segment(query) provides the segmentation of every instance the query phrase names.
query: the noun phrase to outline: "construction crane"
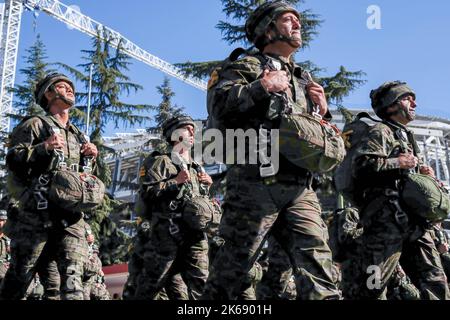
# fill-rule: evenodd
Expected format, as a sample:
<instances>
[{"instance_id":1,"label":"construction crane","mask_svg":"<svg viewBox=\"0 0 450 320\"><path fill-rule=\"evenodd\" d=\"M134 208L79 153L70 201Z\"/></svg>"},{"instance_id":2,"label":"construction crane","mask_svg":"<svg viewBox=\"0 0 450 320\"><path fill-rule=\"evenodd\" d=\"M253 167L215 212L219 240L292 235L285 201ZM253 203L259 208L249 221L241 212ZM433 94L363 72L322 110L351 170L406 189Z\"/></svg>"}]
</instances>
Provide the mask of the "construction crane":
<instances>
[{"instance_id":1,"label":"construction crane","mask_svg":"<svg viewBox=\"0 0 450 320\"><path fill-rule=\"evenodd\" d=\"M13 95L9 88L14 87L15 74L16 68L20 30L21 19L24 7L29 10L34 11L42 11L76 29L93 37L99 36L104 39L111 39L111 45L122 50L127 55L182 81L202 91L206 91L206 82L202 80L185 76L179 68L149 53L116 31L94 20L71 7L67 6L56 0L5 0L5 4L0 4L0 72L1 76L0 81L0 132L9 132L9 119L8 115L13 111L12 105Z\"/></svg>"}]
</instances>

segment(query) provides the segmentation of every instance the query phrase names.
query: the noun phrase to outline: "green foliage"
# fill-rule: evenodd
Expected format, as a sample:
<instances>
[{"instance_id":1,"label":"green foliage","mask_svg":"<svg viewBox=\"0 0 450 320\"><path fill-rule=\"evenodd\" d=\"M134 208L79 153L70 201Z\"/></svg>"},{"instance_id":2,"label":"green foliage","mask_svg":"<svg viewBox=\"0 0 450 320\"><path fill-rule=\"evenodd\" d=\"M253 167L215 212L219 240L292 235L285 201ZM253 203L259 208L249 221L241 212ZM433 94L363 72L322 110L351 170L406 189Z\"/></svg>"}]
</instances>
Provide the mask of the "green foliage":
<instances>
[{"instance_id":1,"label":"green foliage","mask_svg":"<svg viewBox=\"0 0 450 320\"><path fill-rule=\"evenodd\" d=\"M97 36L92 39L92 50L82 50L86 63L78 65L80 70L62 63L57 64L74 76L76 80L82 83L85 91L79 90L76 95L78 103L72 111L71 115L78 124L85 126L88 107L87 103L88 99L89 78L90 68L93 64L92 89L90 111L90 139L98 147L99 155L97 160L98 174L107 186L111 183L111 173L109 168L103 160L109 150L103 147L103 140L101 136L107 124L113 122L118 129L119 124L130 125L143 124L151 119L144 112L151 110L152 106L145 104L131 104L120 100L123 95L129 95L143 89L141 85L131 82L128 76L123 73L129 70L130 58L122 51L120 43L117 50L112 47L111 43L112 39L100 30Z\"/></svg>"},{"instance_id":2,"label":"green foliage","mask_svg":"<svg viewBox=\"0 0 450 320\"><path fill-rule=\"evenodd\" d=\"M353 121L355 117L352 112L343 106L342 105L338 105L338 111L340 111L344 119L346 124L347 124Z\"/></svg>"},{"instance_id":3,"label":"green foliage","mask_svg":"<svg viewBox=\"0 0 450 320\"><path fill-rule=\"evenodd\" d=\"M25 60L26 66L18 71L25 77L24 83L17 85L11 89L14 95L13 106L15 113L10 115L13 120L20 120L26 116L33 115L42 115L46 113L44 111L40 106L35 103L34 94L35 88L37 83L46 76L46 74L55 71L49 68L49 63L44 61L47 59L45 46L41 39L38 33L35 43L30 48L26 49L27 55L22 58Z\"/></svg>"},{"instance_id":4,"label":"green foliage","mask_svg":"<svg viewBox=\"0 0 450 320\"><path fill-rule=\"evenodd\" d=\"M162 126L165 121L175 116L177 116L183 113L184 108L172 104L172 99L175 95L171 87L169 78L165 77L162 84L156 87L158 92L161 96L161 102L157 106L153 106L152 109L156 111L155 119L156 127L148 130L155 132L162 133ZM169 145L164 139L160 139L153 142L153 149L162 153L167 153Z\"/></svg>"},{"instance_id":5,"label":"green foliage","mask_svg":"<svg viewBox=\"0 0 450 320\"><path fill-rule=\"evenodd\" d=\"M339 72L333 76L329 77L322 77L317 80L324 88L328 101L329 101L335 104L339 104L342 103L344 97L348 96L351 92L366 82L366 80L360 79L367 74L362 71L356 71L354 72L346 70L344 66L341 66Z\"/></svg>"},{"instance_id":6,"label":"green foliage","mask_svg":"<svg viewBox=\"0 0 450 320\"><path fill-rule=\"evenodd\" d=\"M226 21L219 21L215 28L220 30L222 34L222 39L231 45L239 43L248 46L250 45L247 40L245 34L245 23L251 12L267 0L222 0L223 10L228 20ZM311 10L300 11L302 27L303 46L305 49L318 33L316 30L322 23L320 16L311 12ZM305 1L302 0L285 0L293 6L297 6Z\"/></svg>"}]
</instances>

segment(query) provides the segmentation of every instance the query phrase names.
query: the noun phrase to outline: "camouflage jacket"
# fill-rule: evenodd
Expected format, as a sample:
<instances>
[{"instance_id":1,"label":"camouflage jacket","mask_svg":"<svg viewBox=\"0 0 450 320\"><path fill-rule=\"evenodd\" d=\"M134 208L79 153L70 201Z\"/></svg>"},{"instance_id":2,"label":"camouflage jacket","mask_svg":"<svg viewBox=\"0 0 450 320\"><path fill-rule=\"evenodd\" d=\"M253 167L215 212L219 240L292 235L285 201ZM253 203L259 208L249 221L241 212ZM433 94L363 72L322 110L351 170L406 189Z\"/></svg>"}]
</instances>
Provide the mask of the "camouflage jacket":
<instances>
[{"instance_id":1,"label":"camouflage jacket","mask_svg":"<svg viewBox=\"0 0 450 320\"><path fill-rule=\"evenodd\" d=\"M370 130L367 136L362 139L355 153L352 167L354 176L362 182L362 190L376 188L390 188L396 190L398 181L406 171L399 168L397 159L400 153L412 153L419 157L417 146L412 132L400 124L394 123L381 122L373 126Z\"/></svg>"},{"instance_id":2,"label":"camouflage jacket","mask_svg":"<svg viewBox=\"0 0 450 320\"><path fill-rule=\"evenodd\" d=\"M4 263L9 261L10 255L9 250L10 252L10 239L4 235L0 237L0 264Z\"/></svg>"},{"instance_id":3,"label":"camouflage jacket","mask_svg":"<svg viewBox=\"0 0 450 320\"><path fill-rule=\"evenodd\" d=\"M242 129L246 130L251 128L256 130L269 119L270 107L280 102L281 97L268 92L261 84L261 75L265 69L274 70L286 70L291 86L290 92L285 96L293 113L312 113L313 105L306 92L306 86L308 82L309 74L296 64L288 61L283 57L257 53L252 55L248 55L240 59L225 65L220 71L213 72L209 83L207 102L209 114L228 129ZM285 169L282 171L290 172L289 164L281 159L280 169ZM328 111L324 118L331 121L331 115ZM272 124L277 127L276 121Z\"/></svg>"},{"instance_id":4,"label":"camouflage jacket","mask_svg":"<svg viewBox=\"0 0 450 320\"><path fill-rule=\"evenodd\" d=\"M100 276L101 278L102 265L101 261L97 254L93 253L90 253L84 263L84 274L83 281L86 282L91 281L95 281L96 276Z\"/></svg>"},{"instance_id":5,"label":"camouflage jacket","mask_svg":"<svg viewBox=\"0 0 450 320\"><path fill-rule=\"evenodd\" d=\"M177 185L175 178L182 169L173 163L169 155L151 154L144 162L140 172L140 196L145 205L150 207L150 212L164 213L169 212L169 205L171 201L182 201L185 196L191 196L202 195L208 192L208 188L204 185L200 184L197 177L198 172L196 168L198 164L191 162L187 164L191 178L191 182L181 185ZM142 216L149 219L148 214L142 214Z\"/></svg>"},{"instance_id":6,"label":"camouflage jacket","mask_svg":"<svg viewBox=\"0 0 450 320\"><path fill-rule=\"evenodd\" d=\"M39 215L36 214L36 203L31 189L34 180L41 175L57 168L58 158L55 152L47 152L45 148L44 141L51 136L48 126L38 117L32 117L18 124L13 131L9 139L9 149L6 158L6 162L8 169L8 190L13 200L18 202L20 211L16 219L26 224L36 226L42 224ZM83 165L80 151L82 142L81 137L82 133L76 126L69 122L65 127L52 115L48 114L44 117L51 123L53 128L57 128L65 141L65 145L63 150L65 161L69 167L72 165Z\"/></svg>"}]
</instances>

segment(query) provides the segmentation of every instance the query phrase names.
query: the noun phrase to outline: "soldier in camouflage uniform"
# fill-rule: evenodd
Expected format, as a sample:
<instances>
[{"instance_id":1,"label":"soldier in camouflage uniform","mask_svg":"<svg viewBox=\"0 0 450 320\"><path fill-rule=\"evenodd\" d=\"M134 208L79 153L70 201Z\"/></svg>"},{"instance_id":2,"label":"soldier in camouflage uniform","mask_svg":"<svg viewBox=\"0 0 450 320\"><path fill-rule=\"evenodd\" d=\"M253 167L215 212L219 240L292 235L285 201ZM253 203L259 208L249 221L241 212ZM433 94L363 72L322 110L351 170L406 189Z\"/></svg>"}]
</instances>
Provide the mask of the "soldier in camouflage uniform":
<instances>
[{"instance_id":1,"label":"soldier in camouflage uniform","mask_svg":"<svg viewBox=\"0 0 450 320\"><path fill-rule=\"evenodd\" d=\"M316 194L312 188L312 173L294 165L280 155L279 171L272 180L261 178L259 164L232 164L227 171L227 189L225 197L224 212L220 227L221 236L226 240L214 259L204 295L204 299L234 299L239 293L239 286L257 258L262 244L269 230L289 256L295 276L299 299L339 299L341 296L332 273L331 251L327 243L327 228L321 216L321 208ZM269 2L262 5L252 13L246 24L247 38L259 49L258 53L248 55L229 64L220 71L214 71L209 82L208 99L208 111L228 129L253 129L257 131L267 120L266 116L271 98L277 95L287 97L293 113L314 113L314 105L318 106L317 114L327 119L331 118L323 89L319 84L302 78L307 75L299 66L292 62L292 56L302 44L300 19L298 11L283 2ZM246 143L247 158L249 148ZM268 68L270 63L275 68Z\"/></svg>"},{"instance_id":2,"label":"soldier in camouflage uniform","mask_svg":"<svg viewBox=\"0 0 450 320\"><path fill-rule=\"evenodd\" d=\"M438 251L440 255L444 270L445 273L447 277L447 281L450 281L449 279L450 275L450 261L449 242L447 233L444 230L441 223L436 223L433 228L434 230L434 241L436 245Z\"/></svg>"},{"instance_id":3,"label":"soldier in camouflage uniform","mask_svg":"<svg viewBox=\"0 0 450 320\"><path fill-rule=\"evenodd\" d=\"M11 237L11 264L0 289L0 299L19 299L23 298L36 270L36 265L40 259L55 260L61 277L61 299L83 299L83 289L82 285L83 263L87 254L84 236L84 221L81 215L58 208L57 204L47 200L43 194L43 181L39 179L42 175L59 168L59 159L63 153L68 170L77 170L86 164L86 156L95 159L98 153L94 144L87 142L81 131L69 121L69 111L75 100L73 83L64 75L53 73L46 77L37 84L35 94L36 102L48 113L44 116L27 118L18 125L10 136L9 148L6 158L8 169L8 189L12 202L17 202L19 206L15 214L9 217L5 232ZM34 191L39 187L39 197Z\"/></svg>"},{"instance_id":4,"label":"soldier in camouflage uniform","mask_svg":"<svg viewBox=\"0 0 450 320\"><path fill-rule=\"evenodd\" d=\"M36 274L33 279L33 280L28 288L25 296L26 300L43 300L44 296L44 288L42 284L41 283L40 278L38 274Z\"/></svg>"},{"instance_id":5,"label":"soldier in camouflage uniform","mask_svg":"<svg viewBox=\"0 0 450 320\"><path fill-rule=\"evenodd\" d=\"M3 229L5 224L7 220L7 215L5 210L0 210L0 285L5 275L7 270L9 266L10 254L10 239L3 233Z\"/></svg>"},{"instance_id":6,"label":"soldier in camouflage uniform","mask_svg":"<svg viewBox=\"0 0 450 320\"><path fill-rule=\"evenodd\" d=\"M154 299L160 290L166 285L168 277L180 273L187 286L190 299L198 299L203 292L204 287L208 274L208 242L204 232L190 227L183 216L184 205L189 198L207 193L212 181L210 176L202 172L200 165L194 162L190 156L190 150L194 142L194 122L189 116L180 116L167 120L163 125L163 134L170 144L173 150L169 155L152 154L145 160L141 173L141 184L140 195L148 208L143 218L150 220L150 240L141 244L145 247L135 249L141 252L143 268L136 281L135 299Z\"/></svg>"},{"instance_id":7,"label":"soldier in camouflage uniform","mask_svg":"<svg viewBox=\"0 0 450 320\"><path fill-rule=\"evenodd\" d=\"M423 299L446 299L450 297L447 282L437 250L432 238L429 223L416 216L407 213L401 204L399 196L399 184L404 174L417 169L423 174L434 176L433 169L420 163L419 158L419 150L412 132L405 126L415 118L415 93L403 82L396 81L385 83L371 93L372 106L375 112L383 121L373 126L357 147L353 162L353 173L355 178L361 181L361 195L364 200L364 205L359 211L363 231L358 261L358 275L355 279L355 291L351 294L352 298L371 299L384 299L387 286L400 260L402 266L420 292Z\"/></svg>"},{"instance_id":8,"label":"soldier in camouflage uniform","mask_svg":"<svg viewBox=\"0 0 450 320\"><path fill-rule=\"evenodd\" d=\"M88 248L88 255L84 265L83 290L84 300L110 300L110 296L108 291L104 282L104 274L102 270L102 263L98 255L99 253L99 249L95 242L95 238L89 225L87 223L85 227L86 233L86 240Z\"/></svg>"},{"instance_id":9,"label":"soldier in camouflage uniform","mask_svg":"<svg viewBox=\"0 0 450 320\"><path fill-rule=\"evenodd\" d=\"M418 289L414 285L406 274L402 268L400 264L398 264L394 273L391 281L388 286L387 291L387 299L392 300L420 300L420 293Z\"/></svg>"}]
</instances>

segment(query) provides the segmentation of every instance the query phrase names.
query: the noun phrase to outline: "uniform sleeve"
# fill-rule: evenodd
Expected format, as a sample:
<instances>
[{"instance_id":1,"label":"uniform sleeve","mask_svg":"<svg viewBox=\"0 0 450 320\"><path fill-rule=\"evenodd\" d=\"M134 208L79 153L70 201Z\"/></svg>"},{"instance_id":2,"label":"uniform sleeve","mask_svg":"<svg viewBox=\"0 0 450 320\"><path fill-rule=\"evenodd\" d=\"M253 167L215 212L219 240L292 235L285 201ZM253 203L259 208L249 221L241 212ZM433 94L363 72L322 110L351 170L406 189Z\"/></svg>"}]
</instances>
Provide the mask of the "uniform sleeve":
<instances>
[{"instance_id":1,"label":"uniform sleeve","mask_svg":"<svg viewBox=\"0 0 450 320\"><path fill-rule=\"evenodd\" d=\"M167 157L158 157L151 166L145 169L145 174L142 180L142 187L144 192L145 198L152 199L157 199L163 197L167 197L171 198L176 196L180 190L176 182L175 178L178 172L176 168Z\"/></svg>"},{"instance_id":2,"label":"uniform sleeve","mask_svg":"<svg viewBox=\"0 0 450 320\"><path fill-rule=\"evenodd\" d=\"M388 158L388 157L392 150L390 150L391 143L381 127L375 126L369 133L367 137L362 140L361 143L356 152L354 160L354 173L357 175L366 175L371 176L376 173L394 170L399 171L398 158Z\"/></svg>"},{"instance_id":3,"label":"uniform sleeve","mask_svg":"<svg viewBox=\"0 0 450 320\"><path fill-rule=\"evenodd\" d=\"M11 135L10 146L7 154L6 161L9 168L14 170L18 168L21 169L32 166L33 164L37 163L41 166L45 166L45 164L49 164L52 156L46 151L44 143L43 132L45 130L41 121L37 118L32 118L15 129Z\"/></svg>"},{"instance_id":4,"label":"uniform sleeve","mask_svg":"<svg viewBox=\"0 0 450 320\"><path fill-rule=\"evenodd\" d=\"M86 277L90 277L94 276L100 272L102 268L102 265L100 260L96 254L93 254L92 256L85 261L84 268L84 274Z\"/></svg>"},{"instance_id":5,"label":"uniform sleeve","mask_svg":"<svg viewBox=\"0 0 450 320\"><path fill-rule=\"evenodd\" d=\"M215 94L212 105L213 116L220 120L231 115L235 117L237 113L244 113L252 109L263 99L270 97L270 93L261 85L261 80L257 78L262 72L261 65L258 59L251 57L239 60L226 67L221 73L221 77L215 89Z\"/></svg>"}]
</instances>

